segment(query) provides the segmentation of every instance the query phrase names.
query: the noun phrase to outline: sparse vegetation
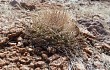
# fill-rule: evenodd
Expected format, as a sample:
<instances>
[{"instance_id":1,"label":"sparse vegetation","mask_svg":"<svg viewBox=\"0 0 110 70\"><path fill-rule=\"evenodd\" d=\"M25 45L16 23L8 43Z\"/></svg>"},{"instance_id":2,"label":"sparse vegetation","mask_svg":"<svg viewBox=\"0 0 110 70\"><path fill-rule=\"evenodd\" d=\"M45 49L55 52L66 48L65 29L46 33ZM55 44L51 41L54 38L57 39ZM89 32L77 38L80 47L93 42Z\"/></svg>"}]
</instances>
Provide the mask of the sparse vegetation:
<instances>
[{"instance_id":1,"label":"sparse vegetation","mask_svg":"<svg viewBox=\"0 0 110 70\"><path fill-rule=\"evenodd\" d=\"M82 1L78 0L47 0L43 1L39 0L4 0L0 1L0 15L1 13L0 20L0 69L3 70L109 70L110 68L110 25L109 16L110 18L109 9L110 4L109 2L101 1L91 1L89 2L85 0Z\"/></svg>"},{"instance_id":2,"label":"sparse vegetation","mask_svg":"<svg viewBox=\"0 0 110 70\"><path fill-rule=\"evenodd\" d=\"M71 53L71 52L75 52L74 49L75 51L75 47L79 47L78 39L81 38L80 34L79 29L76 25L76 23L74 20L73 22L69 14L69 13L66 12L61 10L46 10L44 11L40 11L35 15L37 16L33 16L33 18L32 31L28 31L32 33L28 34L32 37L31 39L35 38L33 39L36 39L34 41L37 45L35 46L39 46L48 48L50 46L56 49L61 52L66 53L68 55L72 56Z\"/></svg>"}]
</instances>

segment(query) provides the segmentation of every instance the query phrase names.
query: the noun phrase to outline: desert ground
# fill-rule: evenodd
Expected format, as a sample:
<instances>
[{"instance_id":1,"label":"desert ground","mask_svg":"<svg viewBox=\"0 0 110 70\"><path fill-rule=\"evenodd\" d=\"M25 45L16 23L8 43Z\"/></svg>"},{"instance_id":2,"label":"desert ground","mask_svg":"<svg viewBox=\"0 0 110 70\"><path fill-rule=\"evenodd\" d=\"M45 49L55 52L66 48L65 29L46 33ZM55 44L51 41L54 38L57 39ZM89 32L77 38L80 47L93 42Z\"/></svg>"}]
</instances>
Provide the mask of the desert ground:
<instances>
[{"instance_id":1,"label":"desert ground","mask_svg":"<svg viewBox=\"0 0 110 70\"><path fill-rule=\"evenodd\" d=\"M110 2L106 0L102 1L102 0L97 1L83 0L0 0L0 70L110 70Z\"/></svg>"}]
</instances>

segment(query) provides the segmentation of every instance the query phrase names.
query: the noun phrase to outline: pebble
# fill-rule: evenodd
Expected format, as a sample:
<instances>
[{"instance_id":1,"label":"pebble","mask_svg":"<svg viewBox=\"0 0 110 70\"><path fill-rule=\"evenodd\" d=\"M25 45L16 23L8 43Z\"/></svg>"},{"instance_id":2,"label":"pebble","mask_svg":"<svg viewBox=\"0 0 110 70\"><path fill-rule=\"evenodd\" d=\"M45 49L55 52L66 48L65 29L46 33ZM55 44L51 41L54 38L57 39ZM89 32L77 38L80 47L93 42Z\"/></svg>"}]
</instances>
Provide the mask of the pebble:
<instances>
[{"instance_id":1,"label":"pebble","mask_svg":"<svg viewBox=\"0 0 110 70\"><path fill-rule=\"evenodd\" d=\"M34 64L35 65L32 61L29 66L29 67L34 68Z\"/></svg>"},{"instance_id":2,"label":"pebble","mask_svg":"<svg viewBox=\"0 0 110 70\"><path fill-rule=\"evenodd\" d=\"M12 62L16 62L20 60L19 59L18 57L13 57L12 58L8 58L6 59Z\"/></svg>"},{"instance_id":3,"label":"pebble","mask_svg":"<svg viewBox=\"0 0 110 70\"><path fill-rule=\"evenodd\" d=\"M34 70L41 70L40 67L38 67Z\"/></svg>"},{"instance_id":4,"label":"pebble","mask_svg":"<svg viewBox=\"0 0 110 70\"><path fill-rule=\"evenodd\" d=\"M50 62L51 62L59 58L60 58L60 56L56 54L52 55L52 56L48 58Z\"/></svg>"},{"instance_id":5,"label":"pebble","mask_svg":"<svg viewBox=\"0 0 110 70\"><path fill-rule=\"evenodd\" d=\"M107 55L103 53L102 52L101 57L102 60L110 63L110 56Z\"/></svg>"},{"instance_id":6,"label":"pebble","mask_svg":"<svg viewBox=\"0 0 110 70\"><path fill-rule=\"evenodd\" d=\"M44 65L46 63L43 61L39 61L35 63L35 67L40 67Z\"/></svg>"},{"instance_id":7,"label":"pebble","mask_svg":"<svg viewBox=\"0 0 110 70\"><path fill-rule=\"evenodd\" d=\"M64 57L62 57L58 58L58 59L53 61L53 62L50 63L51 66L62 67L62 65L64 62L65 61L68 59Z\"/></svg>"},{"instance_id":8,"label":"pebble","mask_svg":"<svg viewBox=\"0 0 110 70\"><path fill-rule=\"evenodd\" d=\"M99 46L94 46L97 48L102 48L102 46L98 45Z\"/></svg>"},{"instance_id":9,"label":"pebble","mask_svg":"<svg viewBox=\"0 0 110 70\"><path fill-rule=\"evenodd\" d=\"M0 60L0 67L4 66L6 63L7 62L1 59Z\"/></svg>"},{"instance_id":10,"label":"pebble","mask_svg":"<svg viewBox=\"0 0 110 70\"><path fill-rule=\"evenodd\" d=\"M28 51L24 48L19 48L19 52L23 54Z\"/></svg>"},{"instance_id":11,"label":"pebble","mask_svg":"<svg viewBox=\"0 0 110 70\"><path fill-rule=\"evenodd\" d=\"M83 52L83 59L87 61L88 59L88 54L85 52Z\"/></svg>"},{"instance_id":12,"label":"pebble","mask_svg":"<svg viewBox=\"0 0 110 70\"><path fill-rule=\"evenodd\" d=\"M32 58L36 60L34 61L42 61L44 59L40 58L42 57L36 56Z\"/></svg>"},{"instance_id":13,"label":"pebble","mask_svg":"<svg viewBox=\"0 0 110 70\"><path fill-rule=\"evenodd\" d=\"M30 70L30 68L28 66L24 65L23 64L21 68L20 66L20 70Z\"/></svg>"},{"instance_id":14,"label":"pebble","mask_svg":"<svg viewBox=\"0 0 110 70\"><path fill-rule=\"evenodd\" d=\"M11 46L16 46L18 44L16 43L9 42L8 44Z\"/></svg>"},{"instance_id":15,"label":"pebble","mask_svg":"<svg viewBox=\"0 0 110 70\"><path fill-rule=\"evenodd\" d=\"M22 37L18 37L17 39L18 41L22 41L23 40Z\"/></svg>"},{"instance_id":16,"label":"pebble","mask_svg":"<svg viewBox=\"0 0 110 70\"><path fill-rule=\"evenodd\" d=\"M48 59L48 58L47 54L44 54L43 52L42 57L44 59Z\"/></svg>"},{"instance_id":17,"label":"pebble","mask_svg":"<svg viewBox=\"0 0 110 70\"><path fill-rule=\"evenodd\" d=\"M0 39L0 45L1 45L7 42L8 41L8 37L3 37L1 38Z\"/></svg>"},{"instance_id":18,"label":"pebble","mask_svg":"<svg viewBox=\"0 0 110 70\"><path fill-rule=\"evenodd\" d=\"M10 33L12 34L8 34L8 38L14 38L19 34L15 33Z\"/></svg>"},{"instance_id":19,"label":"pebble","mask_svg":"<svg viewBox=\"0 0 110 70\"><path fill-rule=\"evenodd\" d=\"M31 48L26 49L30 52L35 51Z\"/></svg>"},{"instance_id":20,"label":"pebble","mask_svg":"<svg viewBox=\"0 0 110 70\"><path fill-rule=\"evenodd\" d=\"M98 61L94 61L94 66L100 69L102 66L101 62Z\"/></svg>"},{"instance_id":21,"label":"pebble","mask_svg":"<svg viewBox=\"0 0 110 70\"><path fill-rule=\"evenodd\" d=\"M53 55L56 51L57 50L52 47L48 47L47 50L49 53L53 53Z\"/></svg>"},{"instance_id":22,"label":"pebble","mask_svg":"<svg viewBox=\"0 0 110 70\"><path fill-rule=\"evenodd\" d=\"M86 70L84 65L81 63L77 63L75 64L77 68L77 70Z\"/></svg>"},{"instance_id":23,"label":"pebble","mask_svg":"<svg viewBox=\"0 0 110 70\"><path fill-rule=\"evenodd\" d=\"M20 47L24 46L23 45L23 43L22 42L18 42L17 46Z\"/></svg>"},{"instance_id":24,"label":"pebble","mask_svg":"<svg viewBox=\"0 0 110 70\"><path fill-rule=\"evenodd\" d=\"M9 65L5 66L1 69L6 70L8 69L9 70L19 70L19 69L16 65L15 63L10 63Z\"/></svg>"},{"instance_id":25,"label":"pebble","mask_svg":"<svg viewBox=\"0 0 110 70\"><path fill-rule=\"evenodd\" d=\"M0 54L0 58L4 58L6 55L7 54L1 53Z\"/></svg>"},{"instance_id":26,"label":"pebble","mask_svg":"<svg viewBox=\"0 0 110 70\"><path fill-rule=\"evenodd\" d=\"M84 51L90 55L92 55L92 51L91 48L84 48Z\"/></svg>"},{"instance_id":27,"label":"pebble","mask_svg":"<svg viewBox=\"0 0 110 70\"><path fill-rule=\"evenodd\" d=\"M100 54L99 56L98 54L94 56L94 58L100 60Z\"/></svg>"},{"instance_id":28,"label":"pebble","mask_svg":"<svg viewBox=\"0 0 110 70\"><path fill-rule=\"evenodd\" d=\"M103 46L106 48L110 50L110 45L109 45L105 43L103 43Z\"/></svg>"}]
</instances>

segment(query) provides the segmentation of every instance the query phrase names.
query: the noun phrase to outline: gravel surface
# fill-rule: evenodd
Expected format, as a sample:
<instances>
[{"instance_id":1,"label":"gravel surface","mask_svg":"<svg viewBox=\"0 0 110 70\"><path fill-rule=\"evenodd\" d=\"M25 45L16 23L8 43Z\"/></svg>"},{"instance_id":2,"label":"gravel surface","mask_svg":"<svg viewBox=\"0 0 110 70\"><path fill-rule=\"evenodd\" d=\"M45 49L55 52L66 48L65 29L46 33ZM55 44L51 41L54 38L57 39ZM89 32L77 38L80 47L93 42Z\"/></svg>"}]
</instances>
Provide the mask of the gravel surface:
<instances>
[{"instance_id":1,"label":"gravel surface","mask_svg":"<svg viewBox=\"0 0 110 70\"><path fill-rule=\"evenodd\" d=\"M76 1L70 0L69 1L63 0L56 0L58 1L50 0L29 0L31 1L25 0L24 1L20 0L16 1L18 0L13 1L9 0L0 0L0 70L110 70L110 19L109 21L110 15L110 3L108 2L91 2L91 4L88 3L90 2L84 1L85 2L74 0ZM80 31L80 32L84 34L86 38L86 43L88 43L83 49L75 50L78 52L75 54L73 54L72 58L69 58L63 54L59 53L58 52L57 50L51 47L49 47L46 49L45 49L41 47L36 47L36 46L32 44L31 40L27 38L25 38L25 34L26 26L31 26L32 22L33 23L32 19L33 15L40 10L44 10L48 8L51 9L57 9L69 11L73 19L75 19L77 23L76 25L79 27ZM94 38L94 37L98 39L97 40L95 39Z\"/></svg>"}]
</instances>

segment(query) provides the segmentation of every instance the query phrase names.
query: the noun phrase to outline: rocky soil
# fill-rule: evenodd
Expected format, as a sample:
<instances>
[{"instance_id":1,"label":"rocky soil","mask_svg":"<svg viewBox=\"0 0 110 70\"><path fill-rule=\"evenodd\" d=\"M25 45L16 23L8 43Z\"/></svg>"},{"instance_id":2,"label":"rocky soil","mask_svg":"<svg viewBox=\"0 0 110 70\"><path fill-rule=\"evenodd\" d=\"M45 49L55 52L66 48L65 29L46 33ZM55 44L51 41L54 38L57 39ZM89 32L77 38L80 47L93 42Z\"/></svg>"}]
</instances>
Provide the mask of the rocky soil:
<instances>
[{"instance_id":1,"label":"rocky soil","mask_svg":"<svg viewBox=\"0 0 110 70\"><path fill-rule=\"evenodd\" d=\"M104 2L94 1L90 3L86 1L82 1L64 0L65 1L59 0L50 0L52 1L46 0L29 0L31 1L26 0L22 1L23 0L10 1L12 0L0 0L0 70L110 70L110 3L108 2ZM87 47L86 45L81 52L81 54L80 52L74 55L73 55L72 59L68 60L70 59L66 56L57 52L56 50L51 47L49 47L46 49L45 49L41 47L35 47L29 39L25 38L25 27L27 26L31 26L32 22L33 24L32 17L37 11L48 9L46 8L52 9L56 9L65 10L71 12L72 18L76 20L77 24L76 24L79 28L82 33L87 37L87 43L89 43ZM80 53L80 56L78 55Z\"/></svg>"}]
</instances>

